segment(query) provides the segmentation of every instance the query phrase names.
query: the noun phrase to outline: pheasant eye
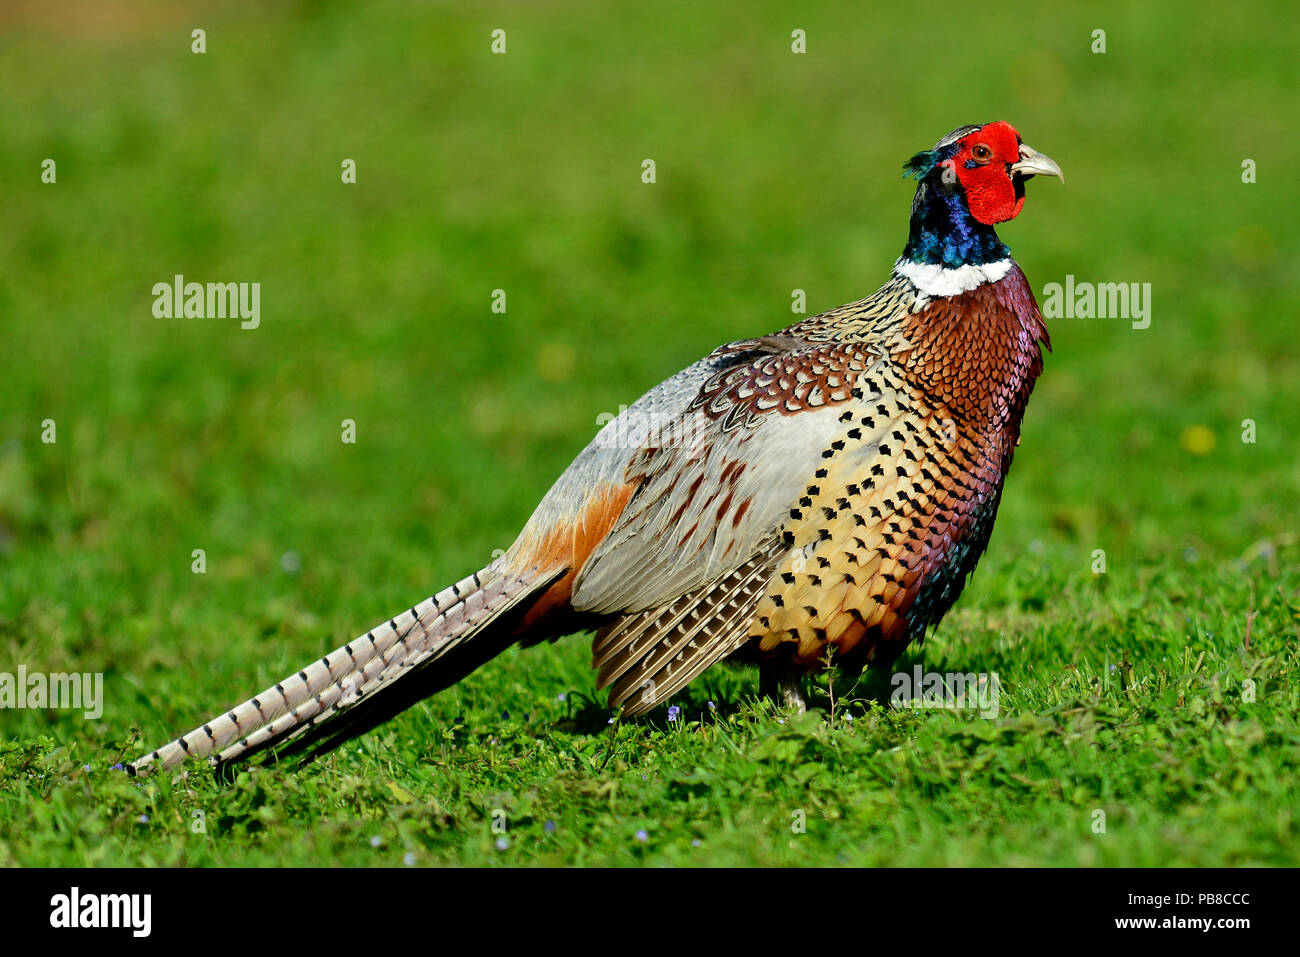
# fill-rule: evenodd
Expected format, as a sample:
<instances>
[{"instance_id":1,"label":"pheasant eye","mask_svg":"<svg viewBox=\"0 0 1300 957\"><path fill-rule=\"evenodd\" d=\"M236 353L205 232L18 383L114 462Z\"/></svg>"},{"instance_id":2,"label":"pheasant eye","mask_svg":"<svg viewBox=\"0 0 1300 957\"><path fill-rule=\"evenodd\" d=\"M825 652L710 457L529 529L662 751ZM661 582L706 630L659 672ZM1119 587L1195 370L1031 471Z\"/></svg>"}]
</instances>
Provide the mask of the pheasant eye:
<instances>
[{"instance_id":1,"label":"pheasant eye","mask_svg":"<svg viewBox=\"0 0 1300 957\"><path fill-rule=\"evenodd\" d=\"M988 163L992 158L992 151L987 145L981 144L977 144L972 148L971 153L973 159L981 163Z\"/></svg>"}]
</instances>

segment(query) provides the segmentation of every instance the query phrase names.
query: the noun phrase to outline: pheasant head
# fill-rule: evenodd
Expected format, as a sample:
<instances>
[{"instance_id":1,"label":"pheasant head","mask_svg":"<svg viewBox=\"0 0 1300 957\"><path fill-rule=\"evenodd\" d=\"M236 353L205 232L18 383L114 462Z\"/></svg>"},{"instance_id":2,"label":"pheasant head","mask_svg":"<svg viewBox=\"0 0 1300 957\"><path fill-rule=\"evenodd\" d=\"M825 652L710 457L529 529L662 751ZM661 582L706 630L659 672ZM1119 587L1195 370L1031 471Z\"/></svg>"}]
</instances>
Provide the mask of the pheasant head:
<instances>
[{"instance_id":1,"label":"pheasant head","mask_svg":"<svg viewBox=\"0 0 1300 957\"><path fill-rule=\"evenodd\" d=\"M980 265L1006 258L1010 251L998 239L993 225L1015 218L1024 206L1026 181L1036 175L1064 176L1056 162L1023 143L1016 129L1004 121L960 127L941 139L934 148L915 154L904 166L905 175L918 179L909 239L902 258L912 262L945 266Z\"/></svg>"}]
</instances>

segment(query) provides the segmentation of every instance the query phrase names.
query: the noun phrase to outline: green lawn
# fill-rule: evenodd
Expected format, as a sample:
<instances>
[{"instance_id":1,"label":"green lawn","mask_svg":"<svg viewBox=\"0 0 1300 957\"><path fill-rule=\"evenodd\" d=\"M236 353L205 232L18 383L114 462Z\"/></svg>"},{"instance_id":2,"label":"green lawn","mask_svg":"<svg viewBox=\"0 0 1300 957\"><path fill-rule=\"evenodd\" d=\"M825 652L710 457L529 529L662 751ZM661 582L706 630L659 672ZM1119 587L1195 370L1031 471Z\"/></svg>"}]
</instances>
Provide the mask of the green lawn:
<instances>
[{"instance_id":1,"label":"green lawn","mask_svg":"<svg viewBox=\"0 0 1300 957\"><path fill-rule=\"evenodd\" d=\"M1299 863L1300 394L1295 19L1289 3L1094 4L1071 13L1052 5L878 13L848 0L796 15L780 3L217 4L83 1L0 13L0 205L0 670L103 672L105 701L99 721L65 710L0 710L0 864L1242 865ZM756 673L716 668L652 718L611 727L595 692L586 637L504 655L452 689L301 772L265 764L223 783L205 769L135 782L113 768L493 559L605 414L721 343L788 325L792 290L805 289L810 313L867 295L880 284L905 241L910 195L900 164L957 125L1003 118L1063 165L1068 183L1033 181L1023 216L1001 230L1036 290L1064 280L1151 283L1151 327L1116 319L1058 319L988 556L950 616L899 668L999 674L1000 714L889 708L887 680L835 684L833 721L823 679L818 711L797 719L756 701ZM261 324L153 317L151 287L180 273L192 280L261 282ZM490 52L492 29L506 29L507 53ZM790 52L793 29L806 30L807 54ZM206 29L207 53L189 52L196 27ZM41 183L43 159L56 160L57 183ZM655 159L657 183L641 183L643 159ZM1258 182L1242 183L1242 160L1256 161Z\"/></svg>"}]
</instances>

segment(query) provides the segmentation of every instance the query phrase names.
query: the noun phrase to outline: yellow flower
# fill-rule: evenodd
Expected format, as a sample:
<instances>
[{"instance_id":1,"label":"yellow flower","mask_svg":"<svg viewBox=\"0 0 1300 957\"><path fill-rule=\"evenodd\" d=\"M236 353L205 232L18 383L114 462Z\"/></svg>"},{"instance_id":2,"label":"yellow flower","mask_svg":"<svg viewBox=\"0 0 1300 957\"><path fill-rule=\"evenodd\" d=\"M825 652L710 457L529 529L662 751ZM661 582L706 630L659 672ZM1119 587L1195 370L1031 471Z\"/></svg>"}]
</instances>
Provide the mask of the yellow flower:
<instances>
[{"instance_id":1,"label":"yellow flower","mask_svg":"<svg viewBox=\"0 0 1300 957\"><path fill-rule=\"evenodd\" d=\"M1215 434L1211 429L1203 425L1191 425L1184 429L1181 436L1180 443L1183 449L1195 455L1207 455L1214 450L1216 442Z\"/></svg>"}]
</instances>

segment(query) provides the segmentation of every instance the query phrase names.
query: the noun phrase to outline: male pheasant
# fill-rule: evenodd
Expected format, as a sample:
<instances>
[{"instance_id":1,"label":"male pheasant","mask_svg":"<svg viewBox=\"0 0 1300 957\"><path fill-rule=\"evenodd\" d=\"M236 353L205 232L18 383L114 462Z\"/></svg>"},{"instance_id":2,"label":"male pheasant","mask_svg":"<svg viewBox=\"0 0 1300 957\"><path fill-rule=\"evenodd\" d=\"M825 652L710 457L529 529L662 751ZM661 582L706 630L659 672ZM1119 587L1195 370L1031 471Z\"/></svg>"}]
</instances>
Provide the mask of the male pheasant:
<instances>
[{"instance_id":1,"label":"male pheasant","mask_svg":"<svg viewBox=\"0 0 1300 957\"><path fill-rule=\"evenodd\" d=\"M1029 394L1040 371L1048 335L1030 287L993 228L1022 211L1025 180L1040 173L1064 178L1055 162L1025 145L1012 125L961 126L904 165L918 182L907 243L885 286L870 296L762 337L730 343L655 387L604 428L558 479L505 556L132 764L132 772L201 755L224 762L313 730L322 747L372 726L461 677L514 642L529 644L594 627L593 663L611 706L633 716L651 710L720 659L746 654L762 663L764 683L798 705L798 676L831 661L850 671L891 662L951 607L988 542Z\"/></svg>"}]
</instances>

